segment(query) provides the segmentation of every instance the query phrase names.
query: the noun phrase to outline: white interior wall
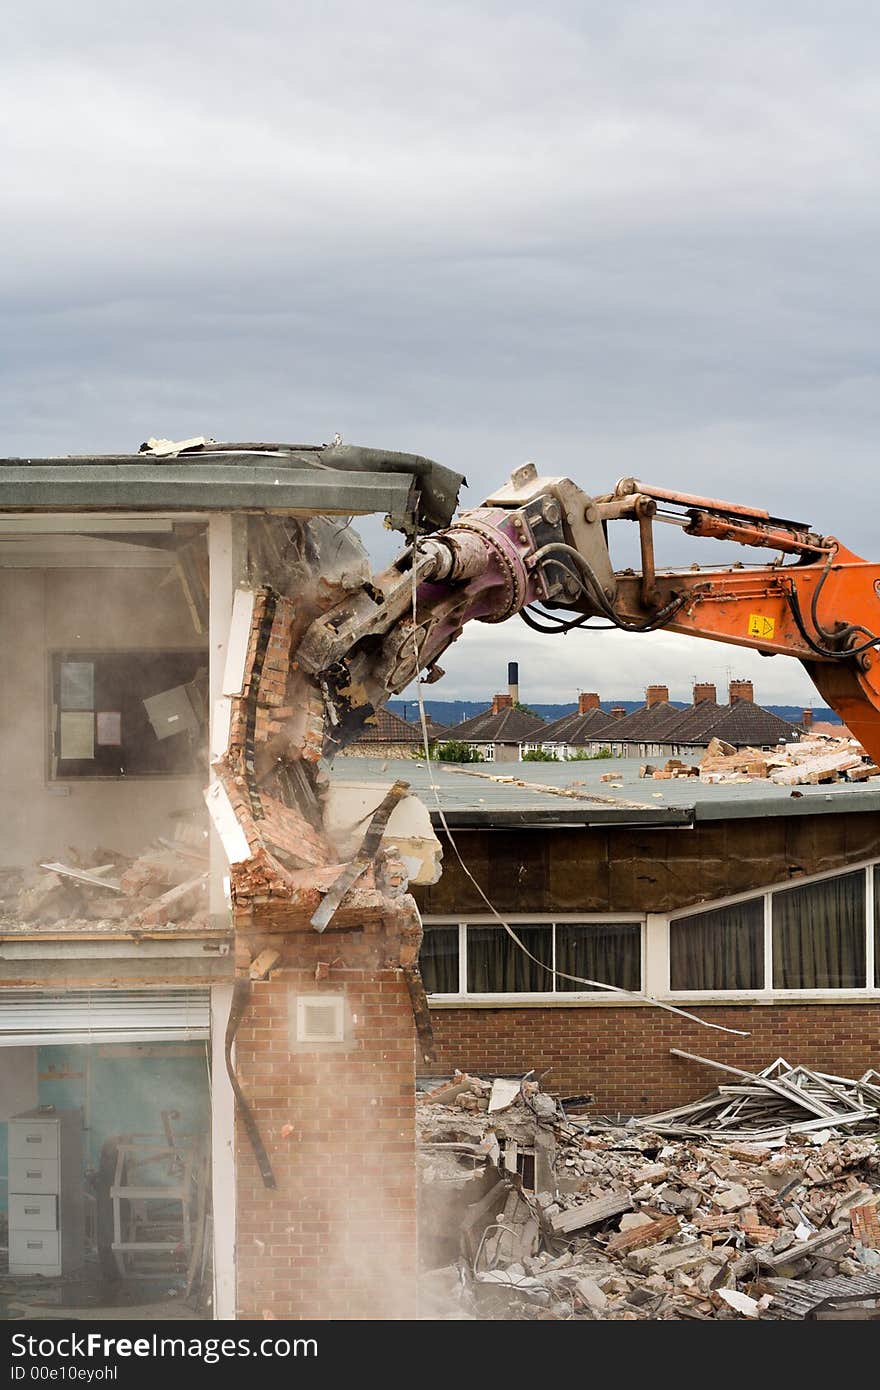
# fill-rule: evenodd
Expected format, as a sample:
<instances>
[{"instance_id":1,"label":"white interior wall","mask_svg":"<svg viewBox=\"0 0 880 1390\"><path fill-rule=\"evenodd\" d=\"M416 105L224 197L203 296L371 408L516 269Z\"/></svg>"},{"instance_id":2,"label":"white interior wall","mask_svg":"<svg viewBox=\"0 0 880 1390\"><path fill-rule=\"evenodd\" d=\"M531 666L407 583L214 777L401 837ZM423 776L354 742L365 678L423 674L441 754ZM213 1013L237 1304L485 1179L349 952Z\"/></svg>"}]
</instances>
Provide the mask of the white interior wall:
<instances>
[{"instance_id":1,"label":"white interior wall","mask_svg":"<svg viewBox=\"0 0 880 1390\"><path fill-rule=\"evenodd\" d=\"M3 698L0 702L0 743L3 771L1 865L25 865L43 858L68 859L71 845L85 854L98 845L133 855L156 836L173 832L173 811L203 809L201 777L50 781L48 771L50 708L48 653L55 649L128 649L194 647L206 641L196 634L180 586L173 578L159 587L168 571L142 568L44 569L11 568L0 571L0 649L4 656Z\"/></svg>"}]
</instances>

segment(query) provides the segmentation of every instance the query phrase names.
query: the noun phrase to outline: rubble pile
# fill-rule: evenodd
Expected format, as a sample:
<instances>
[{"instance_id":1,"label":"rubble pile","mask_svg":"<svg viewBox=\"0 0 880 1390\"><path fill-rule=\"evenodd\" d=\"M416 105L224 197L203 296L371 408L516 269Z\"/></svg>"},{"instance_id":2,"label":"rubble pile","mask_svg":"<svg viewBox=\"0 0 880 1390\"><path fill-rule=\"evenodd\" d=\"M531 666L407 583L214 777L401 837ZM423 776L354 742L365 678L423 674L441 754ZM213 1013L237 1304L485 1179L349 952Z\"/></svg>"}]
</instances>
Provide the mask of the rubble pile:
<instances>
[{"instance_id":1,"label":"rubble pile","mask_svg":"<svg viewBox=\"0 0 880 1390\"><path fill-rule=\"evenodd\" d=\"M0 919L7 927L46 928L61 926L83 930L120 930L136 933L165 928L203 929L208 927L208 853L205 827L181 822L173 839L160 839L134 859L113 851L101 850L89 857L70 850L70 863L47 862L30 869L4 871L0 883Z\"/></svg>"},{"instance_id":2,"label":"rubble pile","mask_svg":"<svg viewBox=\"0 0 880 1390\"><path fill-rule=\"evenodd\" d=\"M739 749L719 738L712 738L699 764L688 764L677 758L669 758L661 769L647 762L640 767L640 777L661 780L694 777L707 784L765 780L777 785L789 786L826 784L841 781L862 782L879 775L880 771L856 740L849 738L838 739L821 735L793 743L783 744L771 751L754 748Z\"/></svg>"},{"instance_id":3,"label":"rubble pile","mask_svg":"<svg viewBox=\"0 0 880 1390\"><path fill-rule=\"evenodd\" d=\"M465 1204L458 1209L459 1260L430 1272L434 1316L628 1320L880 1317L880 1093L871 1081L827 1080L827 1095L840 1112L852 1111L857 1094L869 1133L852 1133L853 1120L828 1119L820 1130L777 1125L773 1137L757 1141L726 1130L700 1101L702 1133L669 1139L648 1117L620 1125L599 1118L578 1118L531 1080L484 1080L457 1072L452 1081L420 1096L417 1117L422 1185L452 1188L456 1167ZM753 1090L781 1075L779 1063L756 1078ZM436 1312L439 1288L446 1289L447 1312ZM790 1077L820 1076L780 1064Z\"/></svg>"}]
</instances>

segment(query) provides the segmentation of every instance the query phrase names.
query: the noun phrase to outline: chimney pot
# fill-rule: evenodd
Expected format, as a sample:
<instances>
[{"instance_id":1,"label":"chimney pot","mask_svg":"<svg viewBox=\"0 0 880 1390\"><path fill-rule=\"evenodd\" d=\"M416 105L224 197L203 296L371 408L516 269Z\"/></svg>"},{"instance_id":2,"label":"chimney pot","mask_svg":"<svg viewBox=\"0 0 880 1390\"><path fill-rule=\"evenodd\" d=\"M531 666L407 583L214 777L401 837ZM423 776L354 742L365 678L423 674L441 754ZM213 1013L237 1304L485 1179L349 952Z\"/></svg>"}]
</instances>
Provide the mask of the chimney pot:
<instances>
[{"instance_id":1,"label":"chimney pot","mask_svg":"<svg viewBox=\"0 0 880 1390\"><path fill-rule=\"evenodd\" d=\"M695 706L703 702L707 702L717 703L717 691L714 683L704 682L699 683L695 683L693 689L693 703Z\"/></svg>"},{"instance_id":2,"label":"chimney pot","mask_svg":"<svg viewBox=\"0 0 880 1390\"><path fill-rule=\"evenodd\" d=\"M580 692L578 696L578 714L584 714L590 710L600 708L600 698L598 693L592 692Z\"/></svg>"},{"instance_id":3,"label":"chimney pot","mask_svg":"<svg viewBox=\"0 0 880 1390\"><path fill-rule=\"evenodd\" d=\"M729 684L729 702L731 705L739 701L743 701L754 702L754 693L752 681L743 679L731 680Z\"/></svg>"},{"instance_id":4,"label":"chimney pot","mask_svg":"<svg viewBox=\"0 0 880 1390\"><path fill-rule=\"evenodd\" d=\"M663 685L648 685L646 692L646 702L648 709L657 704L669 701L669 691L667 686Z\"/></svg>"}]
</instances>

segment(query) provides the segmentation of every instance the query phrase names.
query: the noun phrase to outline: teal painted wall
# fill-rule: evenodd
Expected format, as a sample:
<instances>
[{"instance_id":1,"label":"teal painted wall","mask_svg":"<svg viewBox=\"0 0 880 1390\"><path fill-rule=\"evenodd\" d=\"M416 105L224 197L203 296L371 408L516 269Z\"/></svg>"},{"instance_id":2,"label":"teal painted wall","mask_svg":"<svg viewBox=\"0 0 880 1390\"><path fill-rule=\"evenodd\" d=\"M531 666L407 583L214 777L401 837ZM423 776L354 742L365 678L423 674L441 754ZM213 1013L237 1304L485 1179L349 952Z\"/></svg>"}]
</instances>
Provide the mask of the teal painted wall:
<instances>
[{"instance_id":1,"label":"teal painted wall","mask_svg":"<svg viewBox=\"0 0 880 1390\"><path fill-rule=\"evenodd\" d=\"M38 1047L38 1104L52 1104L58 1108L83 1107L89 1128L84 1138L84 1168L97 1168L103 1143L109 1137L125 1133L162 1134L161 1110L179 1110L181 1119L172 1122L176 1135L208 1133L210 1126L210 1097L205 1043L131 1045L130 1056L106 1055L120 1049L112 1045ZM5 1172L6 1124L0 1126L0 1171ZM6 1210L8 1204L6 1184L0 1184L0 1209ZM86 1098L90 1070L90 1105Z\"/></svg>"}]
</instances>

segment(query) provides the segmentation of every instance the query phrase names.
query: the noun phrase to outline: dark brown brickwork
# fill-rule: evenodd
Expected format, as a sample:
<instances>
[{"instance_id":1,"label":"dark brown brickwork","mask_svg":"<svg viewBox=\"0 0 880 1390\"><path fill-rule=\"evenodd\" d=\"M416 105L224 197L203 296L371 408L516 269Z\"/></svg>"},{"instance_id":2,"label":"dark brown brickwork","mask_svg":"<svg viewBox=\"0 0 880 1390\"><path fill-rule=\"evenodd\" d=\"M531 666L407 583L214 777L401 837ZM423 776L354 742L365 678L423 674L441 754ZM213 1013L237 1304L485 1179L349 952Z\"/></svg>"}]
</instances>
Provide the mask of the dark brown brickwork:
<instances>
[{"instance_id":1,"label":"dark brown brickwork","mask_svg":"<svg viewBox=\"0 0 880 1390\"><path fill-rule=\"evenodd\" d=\"M411 1319L416 1316L416 1188L414 1154L414 1035L410 999L399 969L354 969L330 964L335 955L350 953L343 942L311 937L306 940L308 956L324 960L325 979L316 982L316 964L301 970L285 969L253 987L252 1003L237 1036L237 1070L260 1127L278 1185L275 1192L264 1187L244 1129L237 1123L237 1278L239 1318L258 1319L268 1312L281 1319ZM344 993L351 1032L344 1049L327 1044L311 1048L291 1041L291 1008L298 993Z\"/></svg>"},{"instance_id":2,"label":"dark brown brickwork","mask_svg":"<svg viewBox=\"0 0 880 1390\"><path fill-rule=\"evenodd\" d=\"M534 1068L545 1088L560 1094L594 1093L596 1112L644 1113L681 1104L711 1091L723 1074L670 1055L672 1046L750 1071L762 1068L782 1054L790 1063L857 1077L870 1067L880 1068L880 1004L809 1004L736 1006L688 1005L690 1011L709 1021L750 1032L746 1039L711 1030L653 1006L431 1010L438 1053L437 1075L450 1074L455 1067L483 1075L524 1073Z\"/></svg>"}]
</instances>

